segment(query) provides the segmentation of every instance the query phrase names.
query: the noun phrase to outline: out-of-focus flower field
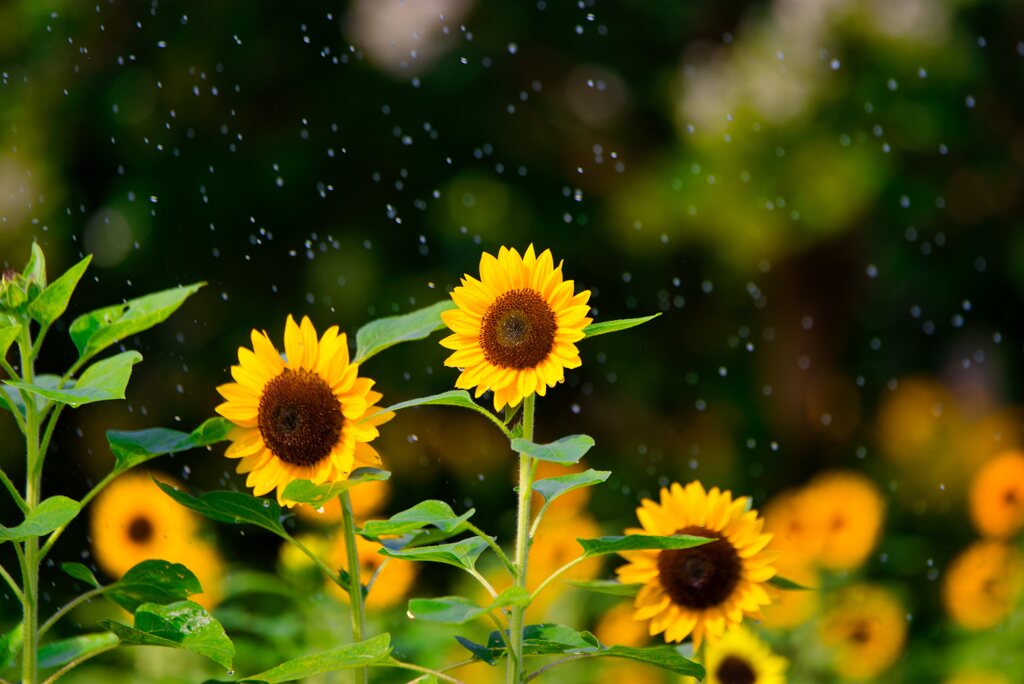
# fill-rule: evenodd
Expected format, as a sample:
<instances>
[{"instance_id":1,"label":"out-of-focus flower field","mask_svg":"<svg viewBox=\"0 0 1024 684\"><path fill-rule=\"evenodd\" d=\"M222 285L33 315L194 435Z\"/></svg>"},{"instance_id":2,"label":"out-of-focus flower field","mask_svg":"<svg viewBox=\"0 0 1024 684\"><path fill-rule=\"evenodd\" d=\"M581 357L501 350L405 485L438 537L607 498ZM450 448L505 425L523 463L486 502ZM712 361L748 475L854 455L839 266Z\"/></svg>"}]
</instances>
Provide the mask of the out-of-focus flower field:
<instances>
[{"instance_id":1,"label":"out-of-focus flower field","mask_svg":"<svg viewBox=\"0 0 1024 684\"><path fill-rule=\"evenodd\" d=\"M827 0L484 3L480 0L360 0L332 3L9 0L0 3L0 267L18 272L35 241L45 250L52 280L88 254L94 255L66 318L175 285L207 282L166 324L116 342L143 355L124 401L65 410L44 466L45 494L82 498L111 468L106 431L166 426L186 432L213 415L254 328L284 351L286 316L355 334L368 321L446 301L465 273L482 279L481 252L550 250L577 292L588 290L593 321L662 314L638 328L579 344L582 363L538 400L537 443L584 432L597 442L578 465L539 463L536 480L594 469L612 472L603 486L579 488L550 503L536 532L525 584L530 591L580 553L577 541L649 526L636 510L646 498L672 509L661 489L693 482L744 497L763 519L778 575L810 590L764 589L771 603L695 653L714 684L824 684L834 682L1013 684L1024 682L1024 64L1024 4L1010 0ZM116 479L71 523L42 566L38 603L47 616L88 587L60 573L60 563L81 563L106 583L151 557L187 564L203 587L192 599L216 617L234 642L239 675L351 641L348 595L319 566L350 571L338 502L285 509L284 527L311 555L261 529L213 522L172 501L153 480L189 491L253 490L220 444L162 457ZM391 477L351 489L355 521L383 520L427 498L444 501L510 546L516 535L516 461L501 433L477 414L425 405L396 413L371 439ZM453 629L412 619L409 599L462 594L483 605L492 599L471 576L380 554L378 544L358 538L360 575L375 578L366 605L368 634L391 633L395 657L434 669L472 656L453 636L485 644L494 625L482 620ZM571 583L646 576L642 560L605 554L579 563L539 593L526 620L588 629L604 645L662 645L688 613L657 610L661 595L592 593ZM451 390L459 377L443 332L361 363L363 410ZM197 682L225 678L225 669L187 651L139 647L96 656L61 682ZM579 659L549 679L604 684L690 681L627 658ZM71 637L101 619L129 620L124 608L95 599L76 606L48 638ZM25 480L24 444L9 410L0 415L0 466L16 483ZM39 357L40 366L67 369L77 358L62 318ZM505 670L478 662L452 672L465 684L505 682ZM0 585L0 633L10 635L22 618L16 595ZM482 580L500 593L512 584L496 554L477 565ZM0 524L22 520L15 501L0 492ZM380 669L371 682L411 682L416 672ZM18 569L20 552L0 545L0 566ZM269 492L280 473L251 462ZM349 673L327 673L307 681L349 681ZM0 665L12 640L0 637Z\"/></svg>"}]
</instances>

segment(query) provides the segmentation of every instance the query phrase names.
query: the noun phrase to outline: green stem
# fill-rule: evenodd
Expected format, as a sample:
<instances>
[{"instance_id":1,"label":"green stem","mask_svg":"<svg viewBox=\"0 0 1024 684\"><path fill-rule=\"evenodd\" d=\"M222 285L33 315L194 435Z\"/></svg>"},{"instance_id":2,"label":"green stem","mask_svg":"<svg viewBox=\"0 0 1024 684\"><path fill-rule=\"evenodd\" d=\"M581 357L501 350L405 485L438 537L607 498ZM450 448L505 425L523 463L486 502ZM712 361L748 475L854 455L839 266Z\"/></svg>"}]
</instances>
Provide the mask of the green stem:
<instances>
[{"instance_id":1,"label":"green stem","mask_svg":"<svg viewBox=\"0 0 1024 684\"><path fill-rule=\"evenodd\" d=\"M10 493L12 498L24 514L28 512L28 506L27 504L13 483L2 469L0 469L0 477L5 487Z\"/></svg>"},{"instance_id":2,"label":"green stem","mask_svg":"<svg viewBox=\"0 0 1024 684\"><path fill-rule=\"evenodd\" d=\"M57 611L40 626L38 633L40 640L46 632L51 628L65 615L80 604L90 600L100 595L109 588L101 586L88 591L73 599Z\"/></svg>"},{"instance_id":3,"label":"green stem","mask_svg":"<svg viewBox=\"0 0 1024 684\"><path fill-rule=\"evenodd\" d=\"M347 590L347 586L338 573L331 569L322 559L294 537L289 536L285 539L294 545L309 557L321 570L329 579L343 589Z\"/></svg>"},{"instance_id":4,"label":"green stem","mask_svg":"<svg viewBox=\"0 0 1024 684\"><path fill-rule=\"evenodd\" d=\"M22 684L37 684L38 639L38 602L39 538L31 535L24 543L23 590L23 625ZM25 499L29 514L38 506L40 499L40 479L37 472L37 462L39 458L39 421L33 396L26 401L26 480ZM27 326L23 328L19 348L21 356L23 382L32 383L34 379L31 338Z\"/></svg>"},{"instance_id":5,"label":"green stem","mask_svg":"<svg viewBox=\"0 0 1024 684\"><path fill-rule=\"evenodd\" d=\"M347 557L348 591L350 603L353 637L353 642L362 642L365 636L365 610L363 589L360 576L360 565L356 543L355 524L349 493L345 491L339 495L341 506L343 531ZM354 670L354 682L368 684L368 668L363 667Z\"/></svg>"},{"instance_id":6,"label":"green stem","mask_svg":"<svg viewBox=\"0 0 1024 684\"><path fill-rule=\"evenodd\" d=\"M520 454L516 541L515 552L515 585L525 590L526 586L530 540L528 534L530 523L530 509L532 490L532 461L526 454ZM516 606L511 609L509 638L510 642L510 657L508 661L508 684L521 684L524 680L525 671L522 653L525 606ZM531 394L524 399L522 423L522 438L528 441L533 441L535 401L535 395Z\"/></svg>"},{"instance_id":7,"label":"green stem","mask_svg":"<svg viewBox=\"0 0 1024 684\"><path fill-rule=\"evenodd\" d=\"M435 670L392 659L388 664L388 666L422 673L422 676L412 681L418 681L424 677L431 675L439 679L457 684L465 684L460 680L446 674L439 670Z\"/></svg>"},{"instance_id":8,"label":"green stem","mask_svg":"<svg viewBox=\"0 0 1024 684\"><path fill-rule=\"evenodd\" d=\"M65 404L58 404L48 418L46 426L39 449L39 457L36 465L37 471L37 475L41 476L43 465L55 427L64 408Z\"/></svg>"},{"instance_id":9,"label":"green stem","mask_svg":"<svg viewBox=\"0 0 1024 684\"><path fill-rule=\"evenodd\" d=\"M509 571L514 578L516 574L515 566L501 548L491 536L487 535L477 526L467 521L465 524L467 529L486 541L491 548L499 558L503 564Z\"/></svg>"},{"instance_id":10,"label":"green stem","mask_svg":"<svg viewBox=\"0 0 1024 684\"><path fill-rule=\"evenodd\" d=\"M84 509L89 502L108 484L120 474L116 471L111 471L80 500L80 509ZM59 527L48 537L41 550L39 558L40 562L43 560L66 528L66 524Z\"/></svg>"},{"instance_id":11,"label":"green stem","mask_svg":"<svg viewBox=\"0 0 1024 684\"><path fill-rule=\"evenodd\" d=\"M530 598L531 602L536 599L539 594L553 581L567 571L588 558L587 556L581 556L565 564L545 579L531 594Z\"/></svg>"},{"instance_id":12,"label":"green stem","mask_svg":"<svg viewBox=\"0 0 1024 684\"><path fill-rule=\"evenodd\" d=\"M8 584L20 602L24 603L24 596L19 586L5 568L0 565L0 574Z\"/></svg>"},{"instance_id":13,"label":"green stem","mask_svg":"<svg viewBox=\"0 0 1024 684\"><path fill-rule=\"evenodd\" d=\"M423 680L432 675L436 677L439 673L443 673L479 662L476 658L470 658L438 668L432 672L422 675L411 681L407 684L414 684Z\"/></svg>"},{"instance_id":14,"label":"green stem","mask_svg":"<svg viewBox=\"0 0 1024 684\"><path fill-rule=\"evenodd\" d=\"M530 681L539 677L543 674L550 670L565 664L592 657L595 657L600 654L576 654L550 663L529 674L524 681Z\"/></svg>"}]
</instances>

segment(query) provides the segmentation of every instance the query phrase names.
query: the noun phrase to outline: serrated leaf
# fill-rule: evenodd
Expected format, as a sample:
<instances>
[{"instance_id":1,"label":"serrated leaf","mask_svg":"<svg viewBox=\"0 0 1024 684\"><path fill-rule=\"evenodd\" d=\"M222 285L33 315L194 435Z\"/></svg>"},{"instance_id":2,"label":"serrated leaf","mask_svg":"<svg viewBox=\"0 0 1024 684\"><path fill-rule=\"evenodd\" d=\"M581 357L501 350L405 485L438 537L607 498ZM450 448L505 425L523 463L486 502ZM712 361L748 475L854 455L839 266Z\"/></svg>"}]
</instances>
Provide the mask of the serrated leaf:
<instances>
[{"instance_id":1,"label":"serrated leaf","mask_svg":"<svg viewBox=\"0 0 1024 684\"><path fill-rule=\"evenodd\" d=\"M108 444L115 458L114 473L120 473L158 456L210 445L225 440L232 427L231 422L219 417L207 420L190 433L163 428L152 428L135 431L108 430L106 434Z\"/></svg>"},{"instance_id":2,"label":"serrated leaf","mask_svg":"<svg viewBox=\"0 0 1024 684\"><path fill-rule=\"evenodd\" d=\"M569 581L572 586L592 592L616 596L634 597L643 585L641 584L624 584L614 580L593 580L589 581Z\"/></svg>"},{"instance_id":3,"label":"serrated leaf","mask_svg":"<svg viewBox=\"0 0 1024 684\"><path fill-rule=\"evenodd\" d=\"M19 381L5 381L6 384L59 403L66 404L74 408L93 402L118 399L123 399L133 366L143 359L138 351L127 351L94 363L85 370L73 385L61 388L49 388L37 383L27 383Z\"/></svg>"},{"instance_id":4,"label":"serrated leaf","mask_svg":"<svg viewBox=\"0 0 1024 684\"><path fill-rule=\"evenodd\" d=\"M190 601L180 601L169 605L143 604L135 611L134 627L110 620L102 620L100 625L116 634L124 643L131 644L159 646L184 649L205 656L230 671L235 649L220 623L200 605Z\"/></svg>"},{"instance_id":5,"label":"serrated leaf","mask_svg":"<svg viewBox=\"0 0 1024 684\"><path fill-rule=\"evenodd\" d=\"M571 465L577 463L595 444L594 439L586 435L571 435L547 444L537 444L522 438L513 439L511 445L513 450L532 458L539 460L557 463L563 465Z\"/></svg>"},{"instance_id":6,"label":"serrated leaf","mask_svg":"<svg viewBox=\"0 0 1024 684\"><path fill-rule=\"evenodd\" d=\"M389 633L385 633L358 643L344 645L319 653L292 659L266 671L248 678L272 684L276 684L298 680L329 672L385 664L389 662L391 650Z\"/></svg>"},{"instance_id":7,"label":"serrated leaf","mask_svg":"<svg viewBox=\"0 0 1024 684\"><path fill-rule=\"evenodd\" d=\"M361 363L380 352L399 343L424 339L432 333L445 327L440 315L444 311L456 307L453 301L445 300L407 314L382 318L366 324L356 332L356 352L353 363Z\"/></svg>"},{"instance_id":8,"label":"serrated leaf","mask_svg":"<svg viewBox=\"0 0 1024 684\"><path fill-rule=\"evenodd\" d=\"M280 520L282 511L277 502L266 498L257 498L247 493L228 491L213 491L194 496L163 483L153 480L165 493L180 504L212 520L234 524L253 524L272 532L283 538L289 537Z\"/></svg>"},{"instance_id":9,"label":"serrated leaf","mask_svg":"<svg viewBox=\"0 0 1024 684\"><path fill-rule=\"evenodd\" d=\"M624 536L608 536L592 539L576 539L584 549L584 555L588 557L628 551L645 550L669 550L690 548L714 541L713 539L689 535L659 536L648 535L628 535Z\"/></svg>"},{"instance_id":10,"label":"serrated leaf","mask_svg":"<svg viewBox=\"0 0 1024 684\"><path fill-rule=\"evenodd\" d=\"M335 482L327 482L317 485L307 480L293 480L285 487L282 497L290 502L307 504L317 508L325 504L351 488L367 482L389 480L391 473L384 470L366 467L358 469L352 472L348 479Z\"/></svg>"},{"instance_id":11,"label":"serrated leaf","mask_svg":"<svg viewBox=\"0 0 1024 684\"><path fill-rule=\"evenodd\" d=\"M458 517L447 503L436 500L428 500L419 503L412 507L394 515L386 521L368 521L359 532L362 536L373 539L388 536L398 536L419 530L429 525L449 535L454 534L464 529L464 524L474 513L476 509L471 509Z\"/></svg>"},{"instance_id":12,"label":"serrated leaf","mask_svg":"<svg viewBox=\"0 0 1024 684\"><path fill-rule=\"evenodd\" d=\"M70 576L95 588L99 588L100 584L98 580L89 568L80 563L72 562L66 562L61 564L61 570Z\"/></svg>"},{"instance_id":13,"label":"serrated leaf","mask_svg":"<svg viewBox=\"0 0 1024 684\"><path fill-rule=\"evenodd\" d=\"M87 313L75 319L69 328L69 333L81 357L90 356L131 335L144 331L165 320L184 303L186 299L200 289L206 283L196 283L191 285L172 288Z\"/></svg>"},{"instance_id":14,"label":"serrated leaf","mask_svg":"<svg viewBox=\"0 0 1024 684\"><path fill-rule=\"evenodd\" d=\"M40 647L38 653L38 667L42 669L58 667L89 653L116 645L119 641L118 637L109 631L91 634L87 634L51 642Z\"/></svg>"},{"instance_id":15,"label":"serrated leaf","mask_svg":"<svg viewBox=\"0 0 1024 684\"><path fill-rule=\"evenodd\" d=\"M654 319L660 316L660 312L649 316L592 323L584 329L585 340L599 335L621 331L641 325Z\"/></svg>"},{"instance_id":16,"label":"serrated leaf","mask_svg":"<svg viewBox=\"0 0 1024 684\"><path fill-rule=\"evenodd\" d=\"M380 554L391 557L420 562L438 562L469 570L475 569L475 564L478 558L488 546L487 542L479 537L472 537L467 539L452 543L430 546L393 550L386 547L381 547Z\"/></svg>"},{"instance_id":17,"label":"serrated leaf","mask_svg":"<svg viewBox=\"0 0 1024 684\"><path fill-rule=\"evenodd\" d=\"M784 591L814 591L814 588L802 585L793 580L777 575L769 579L768 583Z\"/></svg>"},{"instance_id":18,"label":"serrated leaf","mask_svg":"<svg viewBox=\"0 0 1024 684\"><path fill-rule=\"evenodd\" d=\"M521 587L514 586L502 592L486 607L482 607L466 598L459 596L432 598L414 598L409 601L408 612L411 617L427 622L456 625L468 622L494 609L512 606L523 606L529 603L530 593Z\"/></svg>"},{"instance_id":19,"label":"serrated leaf","mask_svg":"<svg viewBox=\"0 0 1024 684\"><path fill-rule=\"evenodd\" d=\"M556 499L564 494L579 488L600 484L605 482L611 474L611 471L600 471L589 469L583 472L542 479L533 484L533 491L540 494L544 499L544 503L537 514L538 517L542 516L550 504Z\"/></svg>"},{"instance_id":20,"label":"serrated leaf","mask_svg":"<svg viewBox=\"0 0 1024 684\"><path fill-rule=\"evenodd\" d=\"M92 255L88 255L69 269L56 280L47 286L32 302L29 307L28 312L31 317L42 325L48 325L59 318L65 311L72 295L78 283L92 259Z\"/></svg>"},{"instance_id":21,"label":"serrated leaf","mask_svg":"<svg viewBox=\"0 0 1024 684\"><path fill-rule=\"evenodd\" d=\"M200 582L186 566L162 560L146 560L130 568L121 579L108 587L105 593L106 597L129 612L133 612L143 604L155 604L164 605L186 600L191 596L203 592Z\"/></svg>"},{"instance_id":22,"label":"serrated leaf","mask_svg":"<svg viewBox=\"0 0 1024 684\"><path fill-rule=\"evenodd\" d=\"M29 538L42 536L49 533L73 520L80 510L80 503L64 496L54 496L43 501L29 513L21 524L10 528L0 526L0 542L7 541L23 541Z\"/></svg>"}]
</instances>

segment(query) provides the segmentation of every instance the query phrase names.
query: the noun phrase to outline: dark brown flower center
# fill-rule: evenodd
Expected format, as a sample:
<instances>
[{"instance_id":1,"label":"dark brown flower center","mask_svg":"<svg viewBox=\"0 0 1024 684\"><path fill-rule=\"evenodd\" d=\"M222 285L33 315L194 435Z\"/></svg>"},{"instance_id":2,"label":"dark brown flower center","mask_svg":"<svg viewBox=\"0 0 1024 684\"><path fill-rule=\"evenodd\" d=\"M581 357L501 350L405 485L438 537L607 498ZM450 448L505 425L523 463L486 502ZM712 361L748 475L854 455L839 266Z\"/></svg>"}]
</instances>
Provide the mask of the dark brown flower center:
<instances>
[{"instance_id":1,"label":"dark brown flower center","mask_svg":"<svg viewBox=\"0 0 1024 684\"><path fill-rule=\"evenodd\" d=\"M498 297L483 316L479 340L487 361L495 366L520 370L535 367L547 357L553 348L557 326L555 314L540 294L529 288L507 291Z\"/></svg>"},{"instance_id":2,"label":"dark brown flower center","mask_svg":"<svg viewBox=\"0 0 1024 684\"><path fill-rule=\"evenodd\" d=\"M692 548L660 551L657 564L660 584L675 604L693 609L703 609L720 605L728 599L737 585L741 576L742 561L731 543L718 534L697 526L689 526L678 531L677 533L718 539Z\"/></svg>"},{"instance_id":3,"label":"dark brown flower center","mask_svg":"<svg viewBox=\"0 0 1024 684\"><path fill-rule=\"evenodd\" d=\"M720 684L755 684L757 677L755 671L747 661L734 655L729 655L720 662L715 672L716 678Z\"/></svg>"},{"instance_id":4,"label":"dark brown flower center","mask_svg":"<svg viewBox=\"0 0 1024 684\"><path fill-rule=\"evenodd\" d=\"M869 624L863 620L854 624L853 628L851 630L850 637L853 642L859 645L866 644L871 638L871 632Z\"/></svg>"},{"instance_id":5,"label":"dark brown flower center","mask_svg":"<svg viewBox=\"0 0 1024 684\"><path fill-rule=\"evenodd\" d=\"M140 544L144 544L150 541L154 532L153 524L147 517L140 516L131 520L127 527L127 532L129 539L133 542Z\"/></svg>"},{"instance_id":6,"label":"dark brown flower center","mask_svg":"<svg viewBox=\"0 0 1024 684\"><path fill-rule=\"evenodd\" d=\"M312 466L327 457L340 438L344 421L340 403L326 382L315 373L305 370L292 370L286 369L266 384L260 399L258 413L258 425L265 444L277 458L293 466Z\"/></svg>"}]
</instances>

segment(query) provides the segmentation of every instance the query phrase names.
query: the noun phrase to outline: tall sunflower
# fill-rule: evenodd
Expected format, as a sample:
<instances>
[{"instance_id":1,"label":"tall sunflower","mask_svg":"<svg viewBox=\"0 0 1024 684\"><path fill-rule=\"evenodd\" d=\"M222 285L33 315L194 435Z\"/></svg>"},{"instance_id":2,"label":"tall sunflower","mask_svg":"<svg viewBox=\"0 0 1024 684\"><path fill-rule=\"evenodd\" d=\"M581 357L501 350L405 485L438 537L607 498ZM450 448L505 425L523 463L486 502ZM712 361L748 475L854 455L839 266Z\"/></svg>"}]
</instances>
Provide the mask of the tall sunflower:
<instances>
[{"instance_id":1,"label":"tall sunflower","mask_svg":"<svg viewBox=\"0 0 1024 684\"><path fill-rule=\"evenodd\" d=\"M764 584L777 573L774 565L775 553L764 550L772 535L762 533L764 522L754 510L747 510L749 501L745 496L734 500L730 492L713 488L708 491L696 480L684 487L676 483L660 492L660 503L645 499L636 512L643 529L629 529L626 534L652 534L662 536L685 534L713 538L717 540L690 549L637 551L620 554L630 563L616 569L621 583L644 583L636 598L634 617L639 620L650 619L649 631L651 635L663 633L667 642L679 642L690 635L696 648L706 636L710 642L718 641L727 628L740 624L745 615L758 616L761 607L771 602Z\"/></svg>"},{"instance_id":2,"label":"tall sunflower","mask_svg":"<svg viewBox=\"0 0 1024 684\"><path fill-rule=\"evenodd\" d=\"M707 649L705 666L707 674L704 684L785 684L788 663L786 659L776 654L753 633L741 626L727 631L718 643ZM686 679L691 682L696 680Z\"/></svg>"},{"instance_id":3,"label":"tall sunflower","mask_svg":"<svg viewBox=\"0 0 1024 684\"><path fill-rule=\"evenodd\" d=\"M197 516L161 493L148 474L134 472L119 476L103 490L92 505L90 520L90 530L94 554L98 565L111 577L119 578L135 565L146 560L161 559L178 562L187 555L189 545L199 529Z\"/></svg>"},{"instance_id":4,"label":"tall sunflower","mask_svg":"<svg viewBox=\"0 0 1024 684\"><path fill-rule=\"evenodd\" d=\"M480 280L466 275L450 295L458 308L441 313L443 321L454 333L441 341L442 345L455 351L444 362L446 366L463 369L455 385L462 389L475 388L477 397L493 389L495 410L517 405L522 399L535 393L544 396L547 389L563 381L565 369L578 368L582 363L575 343L584 338L583 330L589 323L589 291L574 293L574 281L563 281L562 262L555 268L550 249L537 256L531 244L521 256L515 249L500 247L497 258L485 252L480 261Z\"/></svg>"},{"instance_id":5,"label":"tall sunflower","mask_svg":"<svg viewBox=\"0 0 1024 684\"><path fill-rule=\"evenodd\" d=\"M278 501L285 505L294 505L282 498L283 490L289 482L299 479L310 480L317 484L344 480L357 467L381 465L380 455L368 444L379 435L377 427L393 417L392 413L378 414L381 394L372 390L373 380L358 376L358 365L350 362L346 336L333 325L319 339L309 318L304 316L299 326L289 315L284 334L285 360L281 357L265 332L253 330L251 334L252 350L241 346L238 351L239 364L230 369L235 382L220 385L217 390L226 401L217 407L217 412L235 424L225 456L241 459L236 469L240 473L248 473L246 483L258 497L276 488Z\"/></svg>"}]
</instances>

